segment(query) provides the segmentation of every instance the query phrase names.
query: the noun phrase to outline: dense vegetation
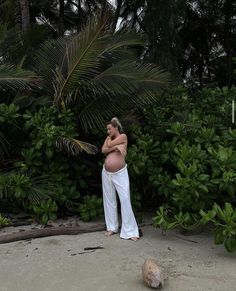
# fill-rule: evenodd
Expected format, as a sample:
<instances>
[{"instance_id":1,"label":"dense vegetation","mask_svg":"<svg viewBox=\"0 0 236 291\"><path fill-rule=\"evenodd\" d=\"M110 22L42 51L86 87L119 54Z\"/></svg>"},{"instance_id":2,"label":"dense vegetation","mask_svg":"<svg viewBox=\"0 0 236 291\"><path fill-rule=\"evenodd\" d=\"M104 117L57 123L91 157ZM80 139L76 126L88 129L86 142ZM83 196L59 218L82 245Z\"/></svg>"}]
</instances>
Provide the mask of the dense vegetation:
<instances>
[{"instance_id":1,"label":"dense vegetation","mask_svg":"<svg viewBox=\"0 0 236 291\"><path fill-rule=\"evenodd\" d=\"M232 103L236 94L236 75L235 71L236 49L236 4L232 1L192 1L174 0L142 1L117 0L115 6L107 1L54 1L2 0L0 4L0 211L0 225L8 225L7 213L25 211L43 223L65 215L77 214L87 221L103 213L100 174L103 158L98 150L104 139L104 123L113 116L119 116L124 123L130 143L127 159L131 181L132 201L137 215L146 208L155 209L154 225L164 231L178 226L189 231L210 222L215 228L215 242L224 245L228 251L236 250L236 131L232 118Z\"/></svg>"},{"instance_id":2,"label":"dense vegetation","mask_svg":"<svg viewBox=\"0 0 236 291\"><path fill-rule=\"evenodd\" d=\"M142 201L142 205L148 202L149 206L154 204L158 210L154 219L154 225L161 227L164 231L178 226L186 230L191 230L203 225L210 221L215 224L215 243L223 243L229 252L236 249L235 232L236 214L235 210L236 178L236 130L232 128L231 113L231 104L236 92L236 88L204 89L195 95L188 95L185 89L179 88L162 96L156 105L141 110L140 115L142 126L138 125L132 127L131 135L136 142L130 147L128 157L130 171L133 177L138 177L133 181L137 191L136 199Z\"/></svg>"}]
</instances>

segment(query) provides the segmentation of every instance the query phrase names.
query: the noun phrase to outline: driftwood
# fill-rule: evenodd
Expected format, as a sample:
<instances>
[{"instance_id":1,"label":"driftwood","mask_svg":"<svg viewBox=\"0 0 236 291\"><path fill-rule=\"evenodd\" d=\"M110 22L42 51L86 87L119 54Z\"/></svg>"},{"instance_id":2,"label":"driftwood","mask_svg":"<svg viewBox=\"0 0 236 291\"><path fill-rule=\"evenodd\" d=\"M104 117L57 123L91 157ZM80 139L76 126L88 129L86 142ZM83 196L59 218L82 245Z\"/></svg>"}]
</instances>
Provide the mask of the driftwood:
<instances>
[{"instance_id":1,"label":"driftwood","mask_svg":"<svg viewBox=\"0 0 236 291\"><path fill-rule=\"evenodd\" d=\"M105 225L103 224L96 224L98 225L77 226L72 226L68 227L64 226L58 227L54 227L39 229L28 230L9 234L1 235L0 236L0 244L12 242L16 241L32 239L36 238L52 236L59 235L76 235L82 233L87 233L92 232L101 231L105 230Z\"/></svg>"},{"instance_id":2,"label":"driftwood","mask_svg":"<svg viewBox=\"0 0 236 291\"><path fill-rule=\"evenodd\" d=\"M32 224L32 221L24 220L15 220L17 221L11 221L7 226L7 227L14 226L12 227L23 226Z\"/></svg>"}]
</instances>

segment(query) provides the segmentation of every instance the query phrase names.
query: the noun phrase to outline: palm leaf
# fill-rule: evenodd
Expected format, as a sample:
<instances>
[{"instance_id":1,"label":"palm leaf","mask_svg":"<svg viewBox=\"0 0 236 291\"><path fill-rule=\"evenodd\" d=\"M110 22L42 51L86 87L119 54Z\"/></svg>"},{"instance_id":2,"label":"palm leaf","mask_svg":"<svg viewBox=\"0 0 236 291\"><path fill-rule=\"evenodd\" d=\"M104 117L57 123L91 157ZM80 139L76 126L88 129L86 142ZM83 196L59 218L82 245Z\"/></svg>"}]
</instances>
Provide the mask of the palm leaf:
<instances>
[{"instance_id":1,"label":"palm leaf","mask_svg":"<svg viewBox=\"0 0 236 291\"><path fill-rule=\"evenodd\" d=\"M65 137L61 137L57 139L56 146L61 150L66 150L66 151L74 156L77 156L80 152L84 151L89 154L95 154L98 152L98 148L95 146L89 143L78 140L71 138Z\"/></svg>"},{"instance_id":2,"label":"palm leaf","mask_svg":"<svg viewBox=\"0 0 236 291\"><path fill-rule=\"evenodd\" d=\"M54 99L59 100L64 99L68 94L70 92L76 89L76 87L80 85L81 80L88 80L92 77L99 72L100 66L100 58L104 49L105 43L103 42L101 37L103 33L105 24L99 26L94 19L78 36L74 37L66 49L65 56L64 60L60 68L55 71L55 79L54 84L55 92ZM65 69L63 72L63 67Z\"/></svg>"},{"instance_id":3,"label":"palm leaf","mask_svg":"<svg viewBox=\"0 0 236 291\"><path fill-rule=\"evenodd\" d=\"M106 44L106 46L103 52L104 55L111 54L111 52L113 56L119 60L130 60L128 59L135 60L136 56L132 50L128 49L128 47L135 46L141 46L145 45L146 41L145 36L141 34L138 34L132 30L122 29L111 35L109 33L103 36L104 40Z\"/></svg>"},{"instance_id":4,"label":"palm leaf","mask_svg":"<svg viewBox=\"0 0 236 291\"><path fill-rule=\"evenodd\" d=\"M160 92L167 88L169 83L169 74L155 66L148 64L125 63L121 62L116 64L113 66L102 72L85 85L88 89L85 93L87 94L87 99L85 96L86 104L79 113L79 120L85 131L87 131L92 128L100 127L108 119L113 115L121 114L138 105L147 104L156 101L160 97ZM94 94L94 98L91 98L92 93L89 94L89 88L92 88Z\"/></svg>"},{"instance_id":5,"label":"palm leaf","mask_svg":"<svg viewBox=\"0 0 236 291\"><path fill-rule=\"evenodd\" d=\"M50 178L51 177L43 176L38 176L34 177L30 177L30 185L25 187L24 191L27 193L27 199L28 199L34 204L38 204L42 200L47 198L54 194L55 185L53 183ZM7 198L8 198L13 195L14 195L14 186L12 186L10 182L11 176L15 176L14 175L19 173L19 168L4 168L6 169L0 171L0 199ZM6 181L10 181L7 184ZM5 180L8 179L10 180Z\"/></svg>"},{"instance_id":6,"label":"palm leaf","mask_svg":"<svg viewBox=\"0 0 236 291\"><path fill-rule=\"evenodd\" d=\"M121 115L130 110L136 106L135 102L136 98L132 99L125 95L121 96L120 95L114 96L105 96L101 95L96 99L92 102L87 104L80 112L78 117L81 125L86 133L93 128L103 128L106 121L111 119L111 116L117 115Z\"/></svg>"},{"instance_id":7,"label":"palm leaf","mask_svg":"<svg viewBox=\"0 0 236 291\"><path fill-rule=\"evenodd\" d=\"M16 90L20 88L27 88L31 82L35 81L35 74L32 72L23 70L19 68L15 68L14 66L10 65L3 64L1 65L0 66L0 90L1 90L5 91L10 89L12 90Z\"/></svg>"},{"instance_id":8,"label":"palm leaf","mask_svg":"<svg viewBox=\"0 0 236 291\"><path fill-rule=\"evenodd\" d=\"M7 24L14 19L14 21L16 16L15 14L17 7L15 0L2 0L0 3L0 15L2 22Z\"/></svg>"},{"instance_id":9,"label":"palm leaf","mask_svg":"<svg viewBox=\"0 0 236 291\"><path fill-rule=\"evenodd\" d=\"M81 33L71 38L57 40L48 42L42 47L37 56L37 65L39 73L44 79L46 87L50 89L52 93L54 90L54 100L58 103L60 99L68 102L75 91L82 87L83 83L88 81L103 70L104 62L105 58L110 57L111 61L118 60L125 57L129 60L133 56L130 50L124 49L127 45L139 45L143 44L143 40L135 33L131 32L120 32L111 37L111 34L105 30L106 22L101 25L94 17ZM50 79L51 84L48 83Z\"/></svg>"},{"instance_id":10,"label":"palm leaf","mask_svg":"<svg viewBox=\"0 0 236 291\"><path fill-rule=\"evenodd\" d=\"M43 81L43 91L49 96L53 96L55 91L53 86L52 84L54 73L52 72L55 72L56 68L60 66L63 60L68 39L66 38L59 38L56 40L49 40L44 43L38 51L34 62L34 70L42 77Z\"/></svg>"},{"instance_id":11,"label":"palm leaf","mask_svg":"<svg viewBox=\"0 0 236 291\"><path fill-rule=\"evenodd\" d=\"M125 94L127 95L132 94L139 89L147 91L159 91L164 89L168 87L169 81L169 74L157 67L153 65L149 64L140 64L125 62L120 62L102 72L85 85L89 88L90 86L95 92L105 94L118 94L122 95Z\"/></svg>"},{"instance_id":12,"label":"palm leaf","mask_svg":"<svg viewBox=\"0 0 236 291\"><path fill-rule=\"evenodd\" d=\"M44 176L38 176L36 177L31 177L30 182L31 180L31 187L27 189L27 197L31 202L31 203L36 205L40 203L41 201L46 199L53 195L55 192L55 186L51 180L50 177Z\"/></svg>"},{"instance_id":13,"label":"palm leaf","mask_svg":"<svg viewBox=\"0 0 236 291\"><path fill-rule=\"evenodd\" d=\"M71 38L61 39L48 43L41 48L41 52L37 58L41 66L40 73L42 77L47 79L45 83L54 95L54 100L56 104L68 106L74 103L80 123L86 131L92 128L100 127L111 115L122 113L126 110L140 104L153 102L169 84L169 75L158 67L150 64L137 64L129 47L143 45L144 43L144 38L139 36L134 32L128 31L119 31L113 35L106 28L106 23L101 24L94 18L89 23L79 34ZM43 67L47 67L44 72Z\"/></svg>"},{"instance_id":14,"label":"palm leaf","mask_svg":"<svg viewBox=\"0 0 236 291\"><path fill-rule=\"evenodd\" d=\"M4 136L0 131L0 161L7 153L8 155L7 146L9 144L7 140L6 140Z\"/></svg>"}]
</instances>

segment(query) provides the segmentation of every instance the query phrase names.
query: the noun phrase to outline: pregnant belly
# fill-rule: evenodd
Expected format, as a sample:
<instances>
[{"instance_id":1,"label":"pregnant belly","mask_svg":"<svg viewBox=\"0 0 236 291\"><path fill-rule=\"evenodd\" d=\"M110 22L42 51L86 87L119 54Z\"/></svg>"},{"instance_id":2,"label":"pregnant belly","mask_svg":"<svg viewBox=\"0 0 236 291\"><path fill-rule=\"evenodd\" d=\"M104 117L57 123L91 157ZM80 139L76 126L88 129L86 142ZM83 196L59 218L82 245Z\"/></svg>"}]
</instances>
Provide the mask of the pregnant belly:
<instances>
[{"instance_id":1,"label":"pregnant belly","mask_svg":"<svg viewBox=\"0 0 236 291\"><path fill-rule=\"evenodd\" d=\"M112 152L106 157L105 162L105 169L110 172L115 172L121 169L125 166L125 161L123 157L120 153L114 152Z\"/></svg>"}]
</instances>

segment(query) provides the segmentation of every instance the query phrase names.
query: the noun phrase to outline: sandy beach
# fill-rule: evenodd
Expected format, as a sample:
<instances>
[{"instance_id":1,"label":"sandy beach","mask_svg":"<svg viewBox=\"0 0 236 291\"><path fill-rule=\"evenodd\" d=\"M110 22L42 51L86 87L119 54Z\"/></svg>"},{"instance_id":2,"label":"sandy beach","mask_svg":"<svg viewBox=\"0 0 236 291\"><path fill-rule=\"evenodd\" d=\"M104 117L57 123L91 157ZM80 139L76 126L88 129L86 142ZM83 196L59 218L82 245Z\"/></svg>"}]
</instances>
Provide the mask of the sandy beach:
<instances>
[{"instance_id":1,"label":"sandy beach","mask_svg":"<svg viewBox=\"0 0 236 291\"><path fill-rule=\"evenodd\" d=\"M55 236L24 241L14 242L0 245L0 291L7 291L104 291L128 291L151 290L143 282L141 274L141 266L147 258L155 259L164 270L165 281L162 290L171 291L203 291L210 290L229 291L236 290L236 253L230 254L221 246L214 245L212 234L208 231L204 231L199 234L184 236L177 230L169 231L166 236L162 236L161 231L150 225L142 226L143 236L138 242L120 239L118 234L108 238L104 236L103 231L84 234L63 236ZM11 227L0 230L0 235L13 231ZM85 248L101 247L97 249L85 250Z\"/></svg>"}]
</instances>

